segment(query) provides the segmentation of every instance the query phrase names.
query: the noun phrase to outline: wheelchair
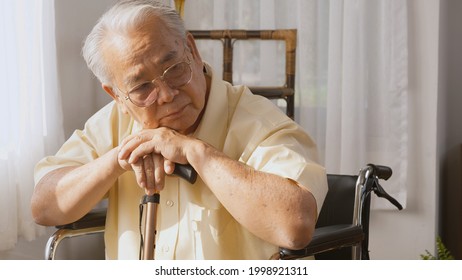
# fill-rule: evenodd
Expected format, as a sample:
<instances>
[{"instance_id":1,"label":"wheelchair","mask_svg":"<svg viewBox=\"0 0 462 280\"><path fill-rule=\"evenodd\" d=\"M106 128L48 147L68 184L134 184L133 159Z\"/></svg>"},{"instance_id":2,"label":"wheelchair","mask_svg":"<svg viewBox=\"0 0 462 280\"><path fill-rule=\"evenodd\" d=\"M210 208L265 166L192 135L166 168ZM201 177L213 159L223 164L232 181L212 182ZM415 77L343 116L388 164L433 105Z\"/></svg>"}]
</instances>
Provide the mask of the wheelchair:
<instances>
[{"instance_id":1,"label":"wheelchair","mask_svg":"<svg viewBox=\"0 0 462 280\"><path fill-rule=\"evenodd\" d=\"M380 180L388 180L392 174L391 167L369 164L360 170L358 175L346 175L328 174L328 192L320 212L312 240L308 246L300 250L290 250L282 248L268 259L283 260L300 259L312 256L316 259L355 260L366 260L370 259L368 246L371 193L386 199L400 210L402 209L401 204L388 194L380 184ZM45 259L54 260L59 245L63 239L100 233L104 232L106 213L105 208L92 211L76 222L56 227L58 229L49 237L45 250Z\"/></svg>"}]
</instances>

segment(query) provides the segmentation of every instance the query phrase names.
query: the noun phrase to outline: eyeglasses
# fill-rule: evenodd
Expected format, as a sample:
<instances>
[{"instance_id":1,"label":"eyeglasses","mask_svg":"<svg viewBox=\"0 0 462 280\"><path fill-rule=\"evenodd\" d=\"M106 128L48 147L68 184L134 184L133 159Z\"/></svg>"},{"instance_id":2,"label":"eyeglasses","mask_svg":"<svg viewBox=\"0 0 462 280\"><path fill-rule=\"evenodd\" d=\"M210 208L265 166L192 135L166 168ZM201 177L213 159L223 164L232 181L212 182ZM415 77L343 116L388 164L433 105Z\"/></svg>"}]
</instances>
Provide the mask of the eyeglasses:
<instances>
[{"instance_id":1,"label":"eyeglasses","mask_svg":"<svg viewBox=\"0 0 462 280\"><path fill-rule=\"evenodd\" d=\"M175 64L169 67L165 70L161 76L157 77L151 81L144 82L133 87L125 94L125 100L129 100L135 105L139 107L146 107L152 105L158 98L160 91L160 82L163 81L170 88L175 90L180 88L186 85L191 81L192 77L192 73L191 62L187 56L187 61L183 61ZM116 89L123 93L119 88Z\"/></svg>"}]
</instances>

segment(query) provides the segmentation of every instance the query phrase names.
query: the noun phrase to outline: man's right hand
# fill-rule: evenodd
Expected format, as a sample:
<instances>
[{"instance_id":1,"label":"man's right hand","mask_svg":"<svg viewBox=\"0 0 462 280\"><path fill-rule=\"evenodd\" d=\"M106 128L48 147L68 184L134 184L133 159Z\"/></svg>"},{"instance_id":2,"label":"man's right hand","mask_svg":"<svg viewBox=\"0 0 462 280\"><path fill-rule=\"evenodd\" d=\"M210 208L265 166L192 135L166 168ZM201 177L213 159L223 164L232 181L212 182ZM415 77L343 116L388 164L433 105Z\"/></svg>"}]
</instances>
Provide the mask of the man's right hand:
<instances>
[{"instance_id":1,"label":"man's right hand","mask_svg":"<svg viewBox=\"0 0 462 280\"><path fill-rule=\"evenodd\" d=\"M118 158L119 165L124 169L130 171L134 171L137 183L141 188L145 189L146 195L151 195L162 190L164 186L165 178L166 173L171 174L174 168L174 164L169 161L164 160L163 156L155 153L150 153L140 158L135 162L131 164L127 160Z\"/></svg>"}]
</instances>

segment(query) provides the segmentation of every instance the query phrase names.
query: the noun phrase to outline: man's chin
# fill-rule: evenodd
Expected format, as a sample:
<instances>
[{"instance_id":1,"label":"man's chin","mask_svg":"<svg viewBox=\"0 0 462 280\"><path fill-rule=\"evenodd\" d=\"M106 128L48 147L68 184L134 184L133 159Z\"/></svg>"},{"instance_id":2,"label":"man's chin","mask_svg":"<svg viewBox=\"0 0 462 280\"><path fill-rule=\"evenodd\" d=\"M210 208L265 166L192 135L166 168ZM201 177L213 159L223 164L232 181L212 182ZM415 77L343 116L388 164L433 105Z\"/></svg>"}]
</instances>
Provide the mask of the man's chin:
<instances>
[{"instance_id":1,"label":"man's chin","mask_svg":"<svg viewBox=\"0 0 462 280\"><path fill-rule=\"evenodd\" d=\"M174 122L170 123L166 123L162 124L162 123L156 127L151 128L153 129L161 127L168 128L178 132L182 134L188 134L191 129L191 125L187 124L189 123L181 122Z\"/></svg>"}]
</instances>

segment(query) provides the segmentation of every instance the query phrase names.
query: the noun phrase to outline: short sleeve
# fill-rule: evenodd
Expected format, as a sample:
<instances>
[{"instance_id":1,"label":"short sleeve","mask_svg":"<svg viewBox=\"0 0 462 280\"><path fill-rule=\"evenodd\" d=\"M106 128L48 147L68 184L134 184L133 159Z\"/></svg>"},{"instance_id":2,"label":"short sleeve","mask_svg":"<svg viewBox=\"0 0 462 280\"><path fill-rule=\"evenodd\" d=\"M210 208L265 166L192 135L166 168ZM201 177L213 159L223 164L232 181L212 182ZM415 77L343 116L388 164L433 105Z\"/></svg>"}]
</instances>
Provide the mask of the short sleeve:
<instances>
[{"instance_id":1,"label":"short sleeve","mask_svg":"<svg viewBox=\"0 0 462 280\"><path fill-rule=\"evenodd\" d=\"M290 124L283 128L280 128L269 134L255 148L248 159L247 164L258 170L277 175L290 179L309 190L316 200L318 212L319 213L327 192L327 177L325 168L318 163L318 158L316 145L308 135L295 124Z\"/></svg>"},{"instance_id":2,"label":"short sleeve","mask_svg":"<svg viewBox=\"0 0 462 280\"><path fill-rule=\"evenodd\" d=\"M130 130L131 124L129 118L120 113L115 102L111 102L94 115L86 122L83 130L75 130L66 142L62 146L55 155L45 157L35 165L34 178L36 185L47 173L60 168L70 166L77 166L85 164L99 157L118 145L121 135L126 135Z\"/></svg>"}]
</instances>

